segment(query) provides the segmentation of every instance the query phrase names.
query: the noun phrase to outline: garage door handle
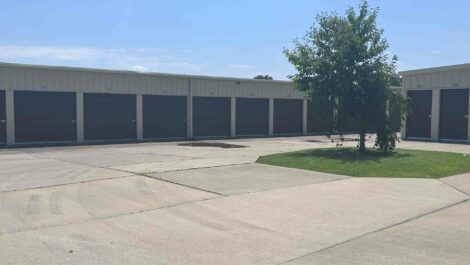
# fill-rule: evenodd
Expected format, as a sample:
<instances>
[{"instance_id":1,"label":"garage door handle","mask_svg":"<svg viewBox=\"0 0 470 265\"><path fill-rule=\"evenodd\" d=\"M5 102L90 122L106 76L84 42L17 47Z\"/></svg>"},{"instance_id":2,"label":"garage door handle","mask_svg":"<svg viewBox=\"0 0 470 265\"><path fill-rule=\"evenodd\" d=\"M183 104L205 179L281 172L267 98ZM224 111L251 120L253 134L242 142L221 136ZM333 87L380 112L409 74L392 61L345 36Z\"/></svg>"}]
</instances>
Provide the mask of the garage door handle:
<instances>
[{"instance_id":1,"label":"garage door handle","mask_svg":"<svg viewBox=\"0 0 470 265\"><path fill-rule=\"evenodd\" d=\"M75 124L76 122L76 120L72 120L71 122Z\"/></svg>"},{"instance_id":2,"label":"garage door handle","mask_svg":"<svg viewBox=\"0 0 470 265\"><path fill-rule=\"evenodd\" d=\"M133 123L134 123L137 121L135 120L130 121Z\"/></svg>"},{"instance_id":3,"label":"garage door handle","mask_svg":"<svg viewBox=\"0 0 470 265\"><path fill-rule=\"evenodd\" d=\"M5 124L6 122L6 120L0 120L0 121L1 124Z\"/></svg>"},{"instance_id":4,"label":"garage door handle","mask_svg":"<svg viewBox=\"0 0 470 265\"><path fill-rule=\"evenodd\" d=\"M428 118L431 118L433 116L430 114L429 113Z\"/></svg>"},{"instance_id":5,"label":"garage door handle","mask_svg":"<svg viewBox=\"0 0 470 265\"><path fill-rule=\"evenodd\" d=\"M463 117L467 119L468 119L468 114Z\"/></svg>"}]
</instances>

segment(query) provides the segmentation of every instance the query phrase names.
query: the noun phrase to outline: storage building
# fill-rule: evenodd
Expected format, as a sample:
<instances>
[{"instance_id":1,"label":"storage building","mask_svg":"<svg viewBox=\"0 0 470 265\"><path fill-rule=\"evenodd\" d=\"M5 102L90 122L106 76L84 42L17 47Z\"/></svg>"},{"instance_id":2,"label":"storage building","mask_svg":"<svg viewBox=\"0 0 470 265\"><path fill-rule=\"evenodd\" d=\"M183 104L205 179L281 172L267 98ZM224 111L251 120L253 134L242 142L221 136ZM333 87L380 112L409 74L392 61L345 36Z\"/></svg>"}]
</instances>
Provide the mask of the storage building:
<instances>
[{"instance_id":1,"label":"storage building","mask_svg":"<svg viewBox=\"0 0 470 265\"><path fill-rule=\"evenodd\" d=\"M9 145L39 143L90 143L98 141L138 141L168 139L191 139L195 138L294 135L329 131L327 118L308 119L308 115L315 112L307 102L301 92L295 89L294 83L287 81L280 81L182 75L61 67L0 63L0 143Z\"/></svg>"},{"instance_id":2,"label":"storage building","mask_svg":"<svg viewBox=\"0 0 470 265\"><path fill-rule=\"evenodd\" d=\"M340 112L306 100L304 94L296 89L294 82L235 78L182 75L64 67L0 63L0 145L68 143L76 144L115 141L179 140L200 138L249 137L319 134L331 133L333 116ZM345 128L342 133L352 132L350 128Z\"/></svg>"},{"instance_id":3,"label":"storage building","mask_svg":"<svg viewBox=\"0 0 470 265\"><path fill-rule=\"evenodd\" d=\"M470 72L470 64L464 64L460 65L446 66L441 67L422 69L400 72L400 74L403 78L403 93L412 99L411 107L413 112L408 116L401 132L402 138L409 139L440 141L470 142L469 104Z\"/></svg>"}]
</instances>

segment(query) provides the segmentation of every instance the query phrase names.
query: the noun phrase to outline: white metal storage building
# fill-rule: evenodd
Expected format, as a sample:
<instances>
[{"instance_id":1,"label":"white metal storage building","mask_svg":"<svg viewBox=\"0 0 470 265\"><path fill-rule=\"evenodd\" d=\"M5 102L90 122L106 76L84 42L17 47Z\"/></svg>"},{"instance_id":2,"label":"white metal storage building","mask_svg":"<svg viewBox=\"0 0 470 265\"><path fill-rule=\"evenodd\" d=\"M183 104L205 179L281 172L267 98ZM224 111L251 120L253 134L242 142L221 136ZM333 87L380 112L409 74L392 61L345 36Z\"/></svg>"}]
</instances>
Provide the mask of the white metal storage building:
<instances>
[{"instance_id":1,"label":"white metal storage building","mask_svg":"<svg viewBox=\"0 0 470 265\"><path fill-rule=\"evenodd\" d=\"M470 97L469 91L470 85L470 64L463 64L461 65L456 65L399 72L403 79L403 93L412 99L412 112L407 118L401 132L402 138L409 139L415 139L439 141L447 141L470 142L470 125L469 121Z\"/></svg>"},{"instance_id":2,"label":"white metal storage building","mask_svg":"<svg viewBox=\"0 0 470 265\"><path fill-rule=\"evenodd\" d=\"M92 69L0 63L0 143L10 145L36 143L83 143L99 141L169 139L186 139L212 137L267 136L278 135L295 135L330 131L329 119L321 119L310 106L302 93L295 89L294 83L287 81L257 80L249 79L180 75ZM310 118L306 117L310 111Z\"/></svg>"}]
</instances>

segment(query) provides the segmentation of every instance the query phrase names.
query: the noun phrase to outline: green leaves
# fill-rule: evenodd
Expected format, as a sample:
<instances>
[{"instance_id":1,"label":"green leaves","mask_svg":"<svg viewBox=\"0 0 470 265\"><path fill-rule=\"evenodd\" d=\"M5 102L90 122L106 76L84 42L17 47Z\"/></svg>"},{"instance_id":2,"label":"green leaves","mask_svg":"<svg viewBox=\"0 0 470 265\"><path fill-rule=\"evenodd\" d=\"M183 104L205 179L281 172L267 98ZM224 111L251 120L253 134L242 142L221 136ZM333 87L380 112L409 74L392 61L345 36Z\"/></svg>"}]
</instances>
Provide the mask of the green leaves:
<instances>
[{"instance_id":1,"label":"green leaves","mask_svg":"<svg viewBox=\"0 0 470 265\"><path fill-rule=\"evenodd\" d=\"M346 10L345 15L339 15L334 12L317 14L315 25L306 34L302 41L295 40L293 50L284 49L284 53L298 72L289 77L297 83L299 88L317 101L333 103L338 108L344 108L339 113L348 113L347 121L354 123L357 130L363 137L367 131L379 134L378 147L386 150L393 149L397 138L391 130L387 129L389 121L387 113L387 102L393 94L388 86L399 84L400 80L396 72L397 58L394 54L390 60L387 52L389 45L383 35L385 31L377 27L378 8L370 8L367 1L362 1L357 11L352 7ZM342 123L347 119L337 119L336 126L342 128ZM402 99L401 103L406 104Z\"/></svg>"},{"instance_id":2,"label":"green leaves","mask_svg":"<svg viewBox=\"0 0 470 265\"><path fill-rule=\"evenodd\" d=\"M254 79L260 79L269 80L273 80L273 77L268 75L258 75L253 78Z\"/></svg>"}]
</instances>

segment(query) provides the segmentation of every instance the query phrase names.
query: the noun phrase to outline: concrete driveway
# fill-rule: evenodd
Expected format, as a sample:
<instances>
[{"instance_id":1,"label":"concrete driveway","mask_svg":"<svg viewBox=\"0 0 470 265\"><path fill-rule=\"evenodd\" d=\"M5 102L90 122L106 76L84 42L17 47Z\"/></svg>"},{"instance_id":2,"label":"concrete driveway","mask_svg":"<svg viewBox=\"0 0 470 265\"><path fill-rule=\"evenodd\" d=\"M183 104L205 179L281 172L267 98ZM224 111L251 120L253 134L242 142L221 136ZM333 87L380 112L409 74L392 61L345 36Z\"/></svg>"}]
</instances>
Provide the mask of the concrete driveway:
<instances>
[{"instance_id":1,"label":"concrete driveway","mask_svg":"<svg viewBox=\"0 0 470 265\"><path fill-rule=\"evenodd\" d=\"M353 178L344 176L254 164L259 155L321 147L334 147L325 137L282 138L211 141L239 145L232 148L182 146L177 143L152 143L94 146L9 149L0 150L0 264L375 264L470 264L470 173L438 180L412 179ZM401 148L451 151L470 154L470 145L410 142L400 143Z\"/></svg>"}]
</instances>

